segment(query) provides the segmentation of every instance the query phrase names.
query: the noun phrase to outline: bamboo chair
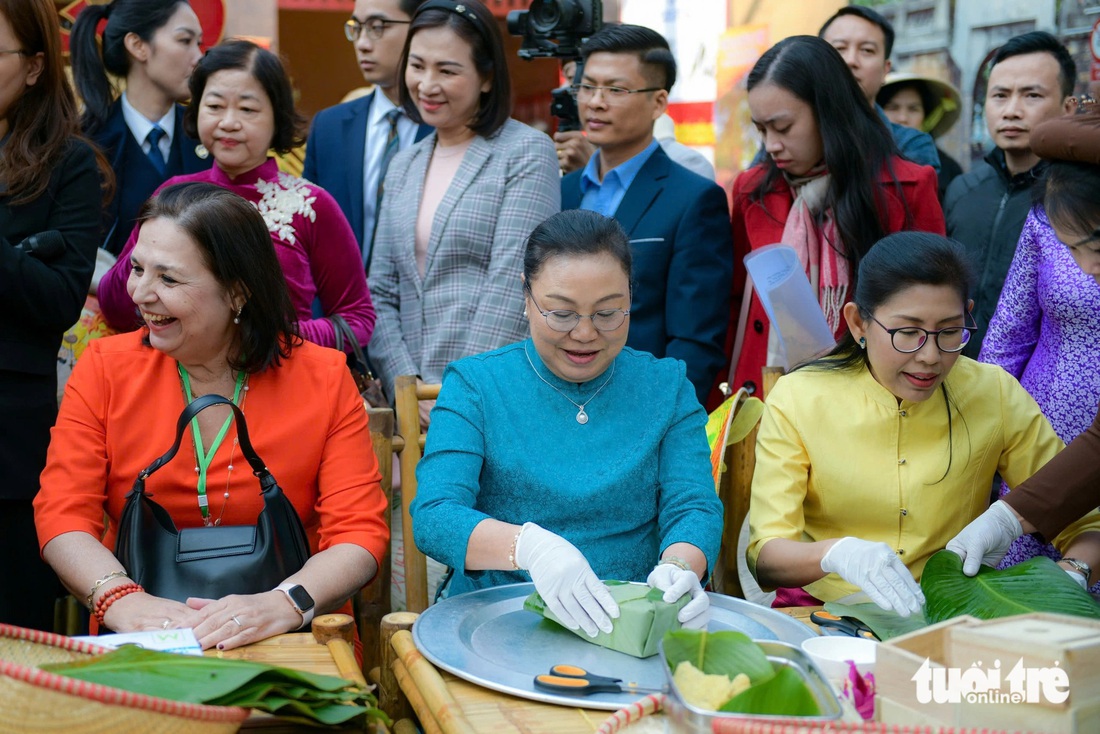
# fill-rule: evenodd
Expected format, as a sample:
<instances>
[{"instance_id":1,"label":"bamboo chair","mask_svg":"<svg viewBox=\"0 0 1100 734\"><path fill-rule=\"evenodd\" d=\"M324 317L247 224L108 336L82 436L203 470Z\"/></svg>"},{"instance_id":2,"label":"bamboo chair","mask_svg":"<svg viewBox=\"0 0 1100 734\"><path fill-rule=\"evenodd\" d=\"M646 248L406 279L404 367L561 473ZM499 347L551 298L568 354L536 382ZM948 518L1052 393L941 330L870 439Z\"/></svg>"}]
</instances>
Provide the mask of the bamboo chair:
<instances>
[{"instance_id":1,"label":"bamboo chair","mask_svg":"<svg viewBox=\"0 0 1100 734\"><path fill-rule=\"evenodd\" d=\"M376 577L358 592L353 598L354 613L358 631L363 647L363 672L368 679L372 677L373 671L381 662L379 656L379 630L382 617L391 611L391 560L387 552L386 558L381 559ZM392 409L367 407L371 441L378 463L381 476L381 485L386 498L386 521L388 526L390 522L390 508L392 504L392 465L394 430L394 413Z\"/></svg>"},{"instance_id":2,"label":"bamboo chair","mask_svg":"<svg viewBox=\"0 0 1100 734\"><path fill-rule=\"evenodd\" d=\"M406 594L406 608L411 612L420 613L429 606L426 556L415 546L410 508L417 492L416 467L421 457L425 443L425 435L421 432L419 417L419 400L434 400L439 396L440 385L418 385L416 375L398 376L395 381L395 403L398 435L394 436L393 446L399 457L401 480L402 523Z\"/></svg>"},{"instance_id":3,"label":"bamboo chair","mask_svg":"<svg viewBox=\"0 0 1100 734\"><path fill-rule=\"evenodd\" d=\"M712 585L716 592L744 599L744 590L739 571L739 562L743 552L741 540L749 512L752 480L755 467L756 438L759 426L755 425L744 439L728 446L725 451L724 459L727 469L720 480L718 492L724 508L724 526L718 561L712 575ZM766 397L784 371L783 367L764 367L762 373L762 400Z\"/></svg>"}]
</instances>

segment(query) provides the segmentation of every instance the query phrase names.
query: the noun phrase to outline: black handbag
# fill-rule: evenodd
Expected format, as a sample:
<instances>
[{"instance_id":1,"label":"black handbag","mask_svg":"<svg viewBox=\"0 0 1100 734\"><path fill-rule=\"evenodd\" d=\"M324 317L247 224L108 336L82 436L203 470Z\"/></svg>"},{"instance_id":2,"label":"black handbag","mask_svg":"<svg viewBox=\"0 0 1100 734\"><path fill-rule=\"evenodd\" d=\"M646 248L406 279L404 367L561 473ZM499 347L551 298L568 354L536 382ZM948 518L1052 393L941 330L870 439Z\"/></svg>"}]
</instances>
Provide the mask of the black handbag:
<instances>
[{"instance_id":1,"label":"black handbag","mask_svg":"<svg viewBox=\"0 0 1100 734\"><path fill-rule=\"evenodd\" d=\"M251 445L243 412L230 400L218 395L206 395L193 401L180 413L174 445L139 474L126 501L119 523L115 554L133 580L154 596L182 601L189 597L221 598L229 594L249 594L269 591L303 567L310 554L308 541L298 514ZM198 527L178 530L167 511L146 493L145 480L177 454L186 427L197 414L206 408L220 404L231 406L236 421L239 445L259 482L265 505L255 525Z\"/></svg>"},{"instance_id":2,"label":"black handbag","mask_svg":"<svg viewBox=\"0 0 1100 734\"><path fill-rule=\"evenodd\" d=\"M388 401L384 395L380 380L373 375L364 352L350 326L342 316L338 315L325 317L333 324L335 337L335 349L346 353L347 362L357 388L362 398L366 400L371 407L380 408L390 407ZM347 353L345 346L345 342L349 345L351 352Z\"/></svg>"}]
</instances>

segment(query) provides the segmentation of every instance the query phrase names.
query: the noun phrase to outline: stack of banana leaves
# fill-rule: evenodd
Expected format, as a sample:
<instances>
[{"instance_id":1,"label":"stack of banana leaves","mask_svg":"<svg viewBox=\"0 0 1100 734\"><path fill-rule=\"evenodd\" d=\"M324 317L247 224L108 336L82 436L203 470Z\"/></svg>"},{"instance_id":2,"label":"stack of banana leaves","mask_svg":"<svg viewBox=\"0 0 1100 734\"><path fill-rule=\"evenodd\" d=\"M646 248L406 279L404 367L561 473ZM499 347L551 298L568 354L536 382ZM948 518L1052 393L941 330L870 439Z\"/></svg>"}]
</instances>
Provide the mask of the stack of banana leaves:
<instances>
[{"instance_id":1,"label":"stack of banana leaves","mask_svg":"<svg viewBox=\"0 0 1100 734\"><path fill-rule=\"evenodd\" d=\"M52 673L151 696L190 703L251 708L305 724L330 725L366 724L371 721L389 721L369 691L349 685L344 679L277 667L248 661L165 653L132 646L124 646L112 652L75 662L47 664L39 667Z\"/></svg>"},{"instance_id":2,"label":"stack of banana leaves","mask_svg":"<svg viewBox=\"0 0 1100 734\"><path fill-rule=\"evenodd\" d=\"M963 573L961 559L955 553L944 550L933 555L926 564L920 582L926 601L923 613L904 618L892 612L882 610L874 603L842 604L831 601L824 606L826 610L836 615L856 617L866 623L882 641L962 615L969 615L983 620L1037 612L1061 613L1100 620L1100 604L1048 557L1036 557L1002 570L983 566L976 576L970 577Z\"/></svg>"}]
</instances>

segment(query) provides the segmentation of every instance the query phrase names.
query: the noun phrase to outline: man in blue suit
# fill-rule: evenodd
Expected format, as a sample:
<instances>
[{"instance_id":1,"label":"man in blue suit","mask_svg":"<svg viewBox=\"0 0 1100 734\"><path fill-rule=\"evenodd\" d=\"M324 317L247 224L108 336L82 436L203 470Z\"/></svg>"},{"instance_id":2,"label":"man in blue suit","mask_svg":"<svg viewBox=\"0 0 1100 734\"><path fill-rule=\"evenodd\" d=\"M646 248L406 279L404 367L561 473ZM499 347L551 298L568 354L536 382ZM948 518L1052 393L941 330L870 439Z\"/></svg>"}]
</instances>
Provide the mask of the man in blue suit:
<instances>
[{"instance_id":1,"label":"man in blue suit","mask_svg":"<svg viewBox=\"0 0 1100 734\"><path fill-rule=\"evenodd\" d=\"M365 80L376 88L365 96L321 111L314 117L307 143L303 177L325 189L334 197L350 223L362 250L364 265L369 273L370 257L380 198L379 187L384 177L384 169L394 152L405 149L428 134L432 128L415 124L401 110L396 94L401 54L413 14L425 0L356 0L352 16L345 24L345 35L354 45L359 66Z\"/></svg>"},{"instance_id":2,"label":"man in blue suit","mask_svg":"<svg viewBox=\"0 0 1100 734\"><path fill-rule=\"evenodd\" d=\"M598 149L585 167L562 178L563 209L584 208L616 218L630 236L633 256L633 290L627 346L663 357L677 358L686 363L688 376L702 404L725 363L724 339L729 316L729 294L732 277L732 243L727 195L720 186L671 161L653 136L653 124L667 109L669 92L676 78L676 65L666 40L652 29L630 25L608 25L589 38L580 51L586 67L576 93L581 120L589 139Z\"/></svg>"},{"instance_id":3,"label":"man in blue suit","mask_svg":"<svg viewBox=\"0 0 1100 734\"><path fill-rule=\"evenodd\" d=\"M209 169L214 162L204 147L184 132L183 120L184 108L177 104L161 119L156 122L165 133L158 144L165 167L160 171L148 156L151 143L145 141L154 124L132 106L124 93L111 106L109 116L100 128L90 132L90 136L107 157L115 176L114 196L104 207L104 237L100 247L116 257L120 253L131 234L141 207L157 188L169 178Z\"/></svg>"}]
</instances>

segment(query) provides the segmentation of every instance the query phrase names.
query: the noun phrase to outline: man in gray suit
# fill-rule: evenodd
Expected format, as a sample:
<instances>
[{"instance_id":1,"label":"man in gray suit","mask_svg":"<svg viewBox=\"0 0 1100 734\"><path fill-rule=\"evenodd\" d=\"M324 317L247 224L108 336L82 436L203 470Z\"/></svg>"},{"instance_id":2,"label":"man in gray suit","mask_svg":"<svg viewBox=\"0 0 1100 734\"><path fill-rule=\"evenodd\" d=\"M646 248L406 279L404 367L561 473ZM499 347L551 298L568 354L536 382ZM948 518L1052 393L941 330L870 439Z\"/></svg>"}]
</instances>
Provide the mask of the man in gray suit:
<instances>
[{"instance_id":1,"label":"man in gray suit","mask_svg":"<svg viewBox=\"0 0 1100 734\"><path fill-rule=\"evenodd\" d=\"M400 56L405 43L412 15L425 0L356 0L352 16L344 25L345 37L354 44L357 61L365 80L376 87L369 95L320 111L314 119L307 143L303 177L327 190L337 201L352 227L362 249L364 264L369 272L370 257L378 215L379 191L385 168L394 153L407 148L430 132L430 127L416 124L401 112L397 95Z\"/></svg>"}]
</instances>

